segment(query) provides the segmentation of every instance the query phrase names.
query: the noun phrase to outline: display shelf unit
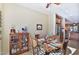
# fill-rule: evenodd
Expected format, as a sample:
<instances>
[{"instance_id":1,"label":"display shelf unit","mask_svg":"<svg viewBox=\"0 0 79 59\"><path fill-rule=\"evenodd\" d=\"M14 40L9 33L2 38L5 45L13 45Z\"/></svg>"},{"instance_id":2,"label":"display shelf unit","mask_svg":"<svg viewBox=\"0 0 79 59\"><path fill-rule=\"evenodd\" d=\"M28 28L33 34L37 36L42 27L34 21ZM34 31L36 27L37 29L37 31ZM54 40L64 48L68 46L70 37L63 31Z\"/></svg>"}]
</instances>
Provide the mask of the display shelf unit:
<instances>
[{"instance_id":1,"label":"display shelf unit","mask_svg":"<svg viewBox=\"0 0 79 59\"><path fill-rule=\"evenodd\" d=\"M61 17L58 15L56 15L56 35L60 36L60 32L61 26Z\"/></svg>"},{"instance_id":2,"label":"display shelf unit","mask_svg":"<svg viewBox=\"0 0 79 59\"><path fill-rule=\"evenodd\" d=\"M10 55L17 55L25 52L29 50L29 36L30 38L29 33L24 33L20 32L18 33L10 33ZM26 39L25 40L25 38L26 38Z\"/></svg>"},{"instance_id":3,"label":"display shelf unit","mask_svg":"<svg viewBox=\"0 0 79 59\"><path fill-rule=\"evenodd\" d=\"M60 41L63 42L63 35L62 28L63 30L62 25L62 17L56 14L56 35L60 37Z\"/></svg>"}]
</instances>

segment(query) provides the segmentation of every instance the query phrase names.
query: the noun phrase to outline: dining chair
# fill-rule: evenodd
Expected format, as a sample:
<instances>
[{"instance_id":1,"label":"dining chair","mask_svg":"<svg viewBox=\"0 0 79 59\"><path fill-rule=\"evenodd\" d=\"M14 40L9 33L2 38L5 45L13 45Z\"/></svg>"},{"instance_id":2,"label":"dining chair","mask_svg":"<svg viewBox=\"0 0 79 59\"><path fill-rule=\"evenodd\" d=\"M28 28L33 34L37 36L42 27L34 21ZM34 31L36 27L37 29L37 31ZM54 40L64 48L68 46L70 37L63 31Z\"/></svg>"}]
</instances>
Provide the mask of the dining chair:
<instances>
[{"instance_id":1,"label":"dining chair","mask_svg":"<svg viewBox=\"0 0 79 59\"><path fill-rule=\"evenodd\" d=\"M45 53L43 46L42 48L43 44L39 45L38 43L40 43L36 41L38 40L34 39L33 38L32 43L33 55L44 55Z\"/></svg>"},{"instance_id":2,"label":"dining chair","mask_svg":"<svg viewBox=\"0 0 79 59\"><path fill-rule=\"evenodd\" d=\"M38 54L37 47L37 41L34 39L32 39L32 46L33 54L34 56L37 52Z\"/></svg>"}]
</instances>

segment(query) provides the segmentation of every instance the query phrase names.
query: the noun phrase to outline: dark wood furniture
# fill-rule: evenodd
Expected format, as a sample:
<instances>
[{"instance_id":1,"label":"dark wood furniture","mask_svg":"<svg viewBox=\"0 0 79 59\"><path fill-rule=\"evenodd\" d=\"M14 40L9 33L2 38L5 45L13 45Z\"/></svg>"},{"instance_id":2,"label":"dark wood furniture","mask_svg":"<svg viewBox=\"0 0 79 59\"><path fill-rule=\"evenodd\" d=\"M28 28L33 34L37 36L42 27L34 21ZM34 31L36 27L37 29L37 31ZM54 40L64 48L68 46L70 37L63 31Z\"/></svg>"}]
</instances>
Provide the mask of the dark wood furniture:
<instances>
[{"instance_id":1,"label":"dark wood furniture","mask_svg":"<svg viewBox=\"0 0 79 59\"><path fill-rule=\"evenodd\" d=\"M35 38L38 39L40 38L40 34L35 34Z\"/></svg>"},{"instance_id":2,"label":"dark wood furniture","mask_svg":"<svg viewBox=\"0 0 79 59\"><path fill-rule=\"evenodd\" d=\"M62 29L63 31L62 21L62 17L56 14L56 35L60 37L60 41L63 42L63 34Z\"/></svg>"},{"instance_id":3,"label":"dark wood furniture","mask_svg":"<svg viewBox=\"0 0 79 59\"><path fill-rule=\"evenodd\" d=\"M10 33L10 55L17 55L25 52L29 50L29 36L30 38L29 33L24 33L18 32L20 33ZM22 38L25 36L26 39Z\"/></svg>"}]
</instances>

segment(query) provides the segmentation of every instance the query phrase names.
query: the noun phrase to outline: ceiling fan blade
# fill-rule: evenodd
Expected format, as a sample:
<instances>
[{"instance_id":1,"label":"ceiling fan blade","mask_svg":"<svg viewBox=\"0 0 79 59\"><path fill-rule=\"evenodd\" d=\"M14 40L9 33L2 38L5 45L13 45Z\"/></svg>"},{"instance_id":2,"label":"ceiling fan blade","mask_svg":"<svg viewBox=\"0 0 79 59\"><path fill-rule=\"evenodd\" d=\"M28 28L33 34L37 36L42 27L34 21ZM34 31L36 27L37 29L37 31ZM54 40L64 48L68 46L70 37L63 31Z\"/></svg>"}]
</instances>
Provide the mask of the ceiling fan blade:
<instances>
[{"instance_id":1,"label":"ceiling fan blade","mask_svg":"<svg viewBox=\"0 0 79 59\"><path fill-rule=\"evenodd\" d=\"M59 3L55 3L53 4L60 5L60 3Z\"/></svg>"},{"instance_id":2,"label":"ceiling fan blade","mask_svg":"<svg viewBox=\"0 0 79 59\"><path fill-rule=\"evenodd\" d=\"M47 9L49 7L51 3L48 3L46 7ZM55 3L53 4L60 5L60 3L59 3Z\"/></svg>"},{"instance_id":3,"label":"ceiling fan blade","mask_svg":"<svg viewBox=\"0 0 79 59\"><path fill-rule=\"evenodd\" d=\"M48 3L46 7L47 9L51 3Z\"/></svg>"}]
</instances>

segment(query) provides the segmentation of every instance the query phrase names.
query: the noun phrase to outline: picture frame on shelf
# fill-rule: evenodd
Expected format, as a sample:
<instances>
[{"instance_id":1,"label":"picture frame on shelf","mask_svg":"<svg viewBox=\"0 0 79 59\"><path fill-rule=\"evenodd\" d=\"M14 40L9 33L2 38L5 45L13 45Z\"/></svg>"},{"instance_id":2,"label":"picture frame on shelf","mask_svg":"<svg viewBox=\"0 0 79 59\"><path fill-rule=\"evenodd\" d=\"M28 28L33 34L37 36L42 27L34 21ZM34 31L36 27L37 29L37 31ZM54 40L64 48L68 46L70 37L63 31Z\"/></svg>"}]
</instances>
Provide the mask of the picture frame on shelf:
<instances>
[{"instance_id":1,"label":"picture frame on shelf","mask_svg":"<svg viewBox=\"0 0 79 59\"><path fill-rule=\"evenodd\" d=\"M37 30L42 30L42 24L37 24L36 27Z\"/></svg>"}]
</instances>

